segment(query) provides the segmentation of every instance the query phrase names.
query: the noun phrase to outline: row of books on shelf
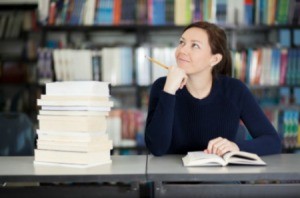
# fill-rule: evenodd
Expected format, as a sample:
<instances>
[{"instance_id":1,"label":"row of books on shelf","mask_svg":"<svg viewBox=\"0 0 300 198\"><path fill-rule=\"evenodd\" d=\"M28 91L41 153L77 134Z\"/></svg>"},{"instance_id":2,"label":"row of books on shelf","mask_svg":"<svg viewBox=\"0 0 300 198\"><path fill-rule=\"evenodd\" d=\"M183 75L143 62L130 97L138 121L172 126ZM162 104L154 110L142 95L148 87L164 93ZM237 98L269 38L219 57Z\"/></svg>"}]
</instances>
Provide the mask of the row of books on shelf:
<instances>
[{"instance_id":1,"label":"row of books on shelf","mask_svg":"<svg viewBox=\"0 0 300 198\"><path fill-rule=\"evenodd\" d=\"M17 38L19 37L22 31L26 31L35 30L37 29L37 23L36 12L34 11L1 11L0 16L0 39L4 39Z\"/></svg>"},{"instance_id":2,"label":"row of books on shelf","mask_svg":"<svg viewBox=\"0 0 300 198\"><path fill-rule=\"evenodd\" d=\"M40 49L38 53L38 66L40 83L52 81L54 74L57 81L76 80L100 80L109 82L113 85L131 85L135 83L139 85L150 85L153 81L159 77L167 74L166 71L158 67L151 67L151 63L144 57L150 54L150 48L146 47L139 47L134 49L130 47L114 47L112 48L104 48L100 51L90 50L55 49L54 50L48 49ZM168 65L175 65L175 61L173 57L173 53L174 49L165 47L166 48L152 48L153 57L158 59ZM133 77L135 72L136 78L136 83ZM52 63L54 66L54 72L52 69Z\"/></svg>"},{"instance_id":3,"label":"row of books on shelf","mask_svg":"<svg viewBox=\"0 0 300 198\"><path fill-rule=\"evenodd\" d=\"M137 109L113 109L110 113L108 117L108 129L109 135L113 142L114 147L118 148L127 147L144 147L145 145L144 140L144 136L145 122L147 113L144 111Z\"/></svg>"},{"instance_id":4,"label":"row of books on shelf","mask_svg":"<svg viewBox=\"0 0 300 198\"><path fill-rule=\"evenodd\" d=\"M144 57L150 55L154 58L167 65L176 65L173 47L139 47L135 48L127 47L105 47L98 51L92 50L56 49L40 49L38 57L39 78L41 83L52 80L54 75L57 81L76 80L101 80L112 83L110 85L130 85L134 84L141 85L150 85L156 79L167 74L167 71L159 67L154 66ZM232 55L234 71L234 76L250 85L300 85L300 72L299 68L300 58L300 48L294 48L284 49L264 47L256 49L250 49L240 52L236 51L232 51ZM54 72L52 69L52 64L54 65ZM52 63L52 56L54 61Z\"/></svg>"},{"instance_id":5,"label":"row of books on shelf","mask_svg":"<svg viewBox=\"0 0 300 198\"><path fill-rule=\"evenodd\" d=\"M277 110L265 108L264 111L265 114L278 132L281 139L283 148L286 149L292 149L299 148L300 146L300 119L299 115L300 111L298 110Z\"/></svg>"},{"instance_id":6,"label":"row of books on shelf","mask_svg":"<svg viewBox=\"0 0 300 198\"><path fill-rule=\"evenodd\" d=\"M293 148L299 148L300 146L300 122L299 111L291 111L287 110L279 113L279 121L278 130L282 137L283 143L284 148L288 149Z\"/></svg>"},{"instance_id":7,"label":"row of books on shelf","mask_svg":"<svg viewBox=\"0 0 300 198\"><path fill-rule=\"evenodd\" d=\"M98 0L76 0L72 1L60 0L52 0L47 4L49 5L48 20L43 22L49 25L62 25L66 24L73 25L89 25L106 24L110 25L129 24L140 24L163 25L171 24L174 25L186 25L193 21L205 20L221 24L237 25L242 25L265 24L269 25L280 24L300 24L298 8L300 2L296 0L280 0L276 1L270 0L186 0ZM47 13L41 14L47 16Z\"/></svg>"},{"instance_id":8,"label":"row of books on shelf","mask_svg":"<svg viewBox=\"0 0 300 198\"><path fill-rule=\"evenodd\" d=\"M300 87L290 87L284 86L282 87L270 87L268 88L264 87L263 89L259 88L254 89L256 88L251 89L252 92L256 98L257 101L262 107L270 109L278 109L276 110L285 109L293 109L300 110Z\"/></svg>"},{"instance_id":9,"label":"row of books on shelf","mask_svg":"<svg viewBox=\"0 0 300 198\"><path fill-rule=\"evenodd\" d=\"M232 51L232 57L234 69L234 76L250 85L300 85L300 49L294 48L287 49L271 48L259 48L257 49L249 49L246 51L239 52L235 51Z\"/></svg>"}]
</instances>

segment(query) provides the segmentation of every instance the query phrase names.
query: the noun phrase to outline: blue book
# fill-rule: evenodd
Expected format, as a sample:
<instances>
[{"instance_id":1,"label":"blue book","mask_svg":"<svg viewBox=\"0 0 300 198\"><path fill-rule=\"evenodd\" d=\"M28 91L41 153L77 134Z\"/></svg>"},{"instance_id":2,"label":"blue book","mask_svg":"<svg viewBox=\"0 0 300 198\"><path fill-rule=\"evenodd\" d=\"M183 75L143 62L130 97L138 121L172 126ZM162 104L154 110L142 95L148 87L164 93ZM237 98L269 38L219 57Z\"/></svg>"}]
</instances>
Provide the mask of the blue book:
<instances>
[{"instance_id":1,"label":"blue book","mask_svg":"<svg viewBox=\"0 0 300 198\"><path fill-rule=\"evenodd\" d=\"M281 47L285 47L290 48L291 46L291 37L290 30L288 29L280 29L279 32L279 40Z\"/></svg>"},{"instance_id":2,"label":"blue book","mask_svg":"<svg viewBox=\"0 0 300 198\"><path fill-rule=\"evenodd\" d=\"M294 90L294 102L296 105L300 105L300 87L295 87Z\"/></svg>"},{"instance_id":3,"label":"blue book","mask_svg":"<svg viewBox=\"0 0 300 198\"><path fill-rule=\"evenodd\" d=\"M152 12L153 19L152 24L155 25L162 25L166 24L166 15L165 17L166 9L166 5L165 0L153 0L153 14Z\"/></svg>"},{"instance_id":4,"label":"blue book","mask_svg":"<svg viewBox=\"0 0 300 198\"><path fill-rule=\"evenodd\" d=\"M227 1L225 0L217 0L216 5L216 20L218 24L224 24L226 23L227 11Z\"/></svg>"},{"instance_id":5,"label":"blue book","mask_svg":"<svg viewBox=\"0 0 300 198\"><path fill-rule=\"evenodd\" d=\"M294 36L292 37L294 38L293 43L295 46L300 46L300 29L294 29L293 32Z\"/></svg>"}]
</instances>

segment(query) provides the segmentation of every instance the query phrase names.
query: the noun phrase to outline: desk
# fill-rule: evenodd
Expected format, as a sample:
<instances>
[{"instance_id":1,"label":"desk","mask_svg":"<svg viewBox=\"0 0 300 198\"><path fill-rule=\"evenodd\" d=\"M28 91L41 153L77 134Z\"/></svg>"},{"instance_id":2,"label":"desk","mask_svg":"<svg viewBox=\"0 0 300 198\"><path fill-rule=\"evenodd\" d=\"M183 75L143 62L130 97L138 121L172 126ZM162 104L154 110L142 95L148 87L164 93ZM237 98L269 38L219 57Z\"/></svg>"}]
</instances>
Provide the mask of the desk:
<instances>
[{"instance_id":1,"label":"desk","mask_svg":"<svg viewBox=\"0 0 300 198\"><path fill-rule=\"evenodd\" d=\"M215 167L184 167L181 160L182 155L172 155L160 157L149 156L147 164L147 179L154 182L154 193L155 197L227 197L300 197L300 155L290 154L281 154L262 157L262 158L267 164L267 166L237 166ZM264 181L264 183L256 183L259 181ZM235 181L244 181L240 183ZM271 181L277 181L275 183Z\"/></svg>"},{"instance_id":2,"label":"desk","mask_svg":"<svg viewBox=\"0 0 300 198\"><path fill-rule=\"evenodd\" d=\"M0 183L9 182L33 182L50 183L54 184L50 186L26 187L14 187L0 188L0 197L51 197L78 197L97 197L101 196L106 197L140 197L140 191L139 184L146 181L146 155L140 155L138 156L111 156L112 160L111 164L102 165L88 168L74 168L57 166L35 165L33 163L33 157L0 157ZM98 185L102 182L114 182L116 185ZM130 185L117 185L118 182L123 182ZM56 185L54 183L64 183L65 185ZM94 181L94 185L86 185L90 183ZM76 185L76 183L80 183L82 185Z\"/></svg>"}]
</instances>

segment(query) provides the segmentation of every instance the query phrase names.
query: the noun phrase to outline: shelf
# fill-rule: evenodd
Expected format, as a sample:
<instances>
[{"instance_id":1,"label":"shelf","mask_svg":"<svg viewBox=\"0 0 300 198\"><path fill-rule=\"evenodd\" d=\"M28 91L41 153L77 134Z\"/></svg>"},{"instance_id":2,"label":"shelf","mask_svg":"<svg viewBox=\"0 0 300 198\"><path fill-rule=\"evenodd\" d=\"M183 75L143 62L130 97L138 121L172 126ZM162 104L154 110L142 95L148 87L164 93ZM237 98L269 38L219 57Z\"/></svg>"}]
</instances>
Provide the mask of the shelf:
<instances>
[{"instance_id":1,"label":"shelf","mask_svg":"<svg viewBox=\"0 0 300 198\"><path fill-rule=\"evenodd\" d=\"M182 31L185 27L185 26L163 25L136 25L132 24L134 25L92 25L88 26L80 25L55 25L51 26L51 25L41 27L42 30L47 31L76 31L81 32L98 31L102 30L113 31L136 32L158 31L167 30L178 31ZM224 25L218 25L221 27L226 30L231 31L246 31L250 30L255 31L264 31L272 29L289 29L300 28L300 25L274 25L270 26L266 25L250 26L246 26Z\"/></svg>"},{"instance_id":2,"label":"shelf","mask_svg":"<svg viewBox=\"0 0 300 198\"><path fill-rule=\"evenodd\" d=\"M0 62L15 62L30 63L28 64L32 63L36 63L37 62L37 58L33 59L29 59L23 58L19 56L0 56Z\"/></svg>"},{"instance_id":3,"label":"shelf","mask_svg":"<svg viewBox=\"0 0 300 198\"><path fill-rule=\"evenodd\" d=\"M239 26L233 25L219 25L226 30L239 31L264 31L268 30L285 29L291 29L300 28L300 25L294 24L289 24L285 25L243 25Z\"/></svg>"},{"instance_id":4,"label":"shelf","mask_svg":"<svg viewBox=\"0 0 300 198\"><path fill-rule=\"evenodd\" d=\"M181 30L184 28L180 26L160 26L140 25L92 25L88 26L80 25L61 25L63 26L58 25L54 25L52 26L44 26L43 25L42 30L47 31L77 31L81 32L94 31L104 30L111 31L115 31L134 32L141 31L160 30Z\"/></svg>"},{"instance_id":5,"label":"shelf","mask_svg":"<svg viewBox=\"0 0 300 198\"><path fill-rule=\"evenodd\" d=\"M134 85L110 85L110 88L115 89L131 89L135 88L142 89L147 89L151 87L151 85L146 86L142 86L133 84Z\"/></svg>"},{"instance_id":6,"label":"shelf","mask_svg":"<svg viewBox=\"0 0 300 198\"><path fill-rule=\"evenodd\" d=\"M0 87L25 87L23 88L27 87L25 88L34 87L38 87L40 86L36 83L32 83L22 82L23 83L15 82L17 83L9 82L1 82Z\"/></svg>"},{"instance_id":7,"label":"shelf","mask_svg":"<svg viewBox=\"0 0 300 198\"><path fill-rule=\"evenodd\" d=\"M21 0L1 0L0 5L0 9L1 11L6 10L32 10L37 8L38 6L38 0L25 0L27 1Z\"/></svg>"},{"instance_id":8,"label":"shelf","mask_svg":"<svg viewBox=\"0 0 300 198\"><path fill-rule=\"evenodd\" d=\"M275 106L262 106L262 109L273 110L280 110L278 111L287 110L293 110L300 111L300 105L295 105L297 104L291 105L281 105L279 104Z\"/></svg>"},{"instance_id":9,"label":"shelf","mask_svg":"<svg viewBox=\"0 0 300 198\"><path fill-rule=\"evenodd\" d=\"M145 151L148 149L144 146L119 146L117 147L113 147L113 150L136 150Z\"/></svg>"},{"instance_id":10,"label":"shelf","mask_svg":"<svg viewBox=\"0 0 300 198\"><path fill-rule=\"evenodd\" d=\"M260 89L276 89L285 88L283 87L291 88L300 87L300 85L248 85L248 88L253 90Z\"/></svg>"}]
</instances>

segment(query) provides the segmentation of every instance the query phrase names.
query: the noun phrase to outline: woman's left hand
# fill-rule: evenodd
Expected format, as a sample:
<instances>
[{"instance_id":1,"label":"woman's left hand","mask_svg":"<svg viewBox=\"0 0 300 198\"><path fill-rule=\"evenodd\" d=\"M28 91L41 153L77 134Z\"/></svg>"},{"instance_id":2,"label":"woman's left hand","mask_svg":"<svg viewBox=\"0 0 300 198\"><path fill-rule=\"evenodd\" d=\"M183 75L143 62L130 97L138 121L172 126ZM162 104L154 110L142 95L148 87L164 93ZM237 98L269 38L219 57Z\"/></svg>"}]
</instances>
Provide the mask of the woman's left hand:
<instances>
[{"instance_id":1,"label":"woman's left hand","mask_svg":"<svg viewBox=\"0 0 300 198\"><path fill-rule=\"evenodd\" d=\"M239 148L235 143L228 140L225 138L219 137L214 139L213 139L209 141L207 149L204 150L205 153L210 154L216 154L220 156L221 156L228 152L233 151L239 151Z\"/></svg>"}]
</instances>

